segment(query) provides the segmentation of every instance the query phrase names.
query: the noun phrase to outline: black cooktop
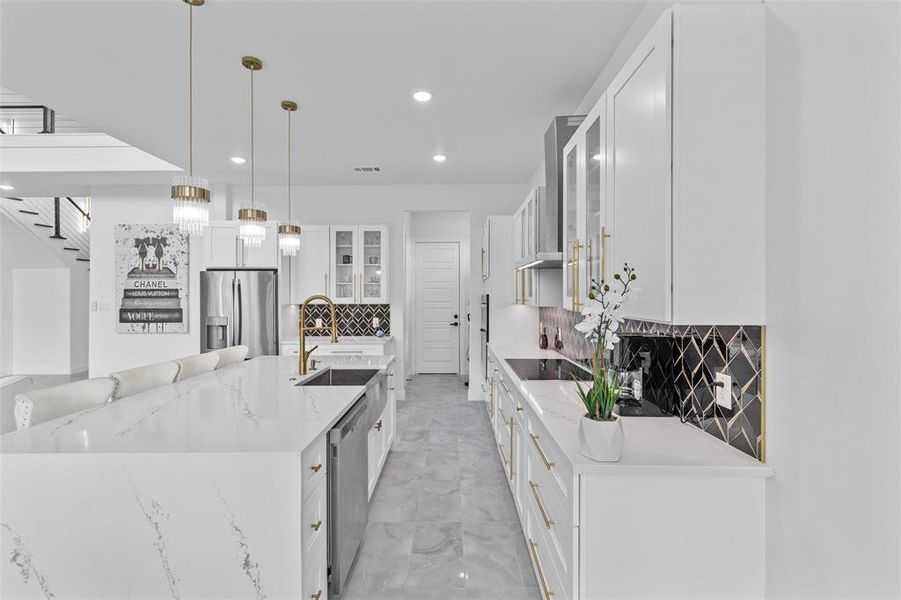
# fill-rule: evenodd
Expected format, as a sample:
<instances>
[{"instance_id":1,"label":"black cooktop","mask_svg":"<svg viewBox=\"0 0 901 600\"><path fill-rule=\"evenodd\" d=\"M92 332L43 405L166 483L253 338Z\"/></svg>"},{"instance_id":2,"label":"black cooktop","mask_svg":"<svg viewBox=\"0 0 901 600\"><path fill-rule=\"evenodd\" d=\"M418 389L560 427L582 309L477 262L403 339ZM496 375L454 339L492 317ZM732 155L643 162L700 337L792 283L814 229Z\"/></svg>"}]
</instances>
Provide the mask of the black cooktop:
<instances>
[{"instance_id":1,"label":"black cooktop","mask_svg":"<svg viewBox=\"0 0 901 600\"><path fill-rule=\"evenodd\" d=\"M592 378L592 374L568 361L559 359L507 359L505 360L521 380L560 380L571 381L575 379L589 382Z\"/></svg>"}]
</instances>

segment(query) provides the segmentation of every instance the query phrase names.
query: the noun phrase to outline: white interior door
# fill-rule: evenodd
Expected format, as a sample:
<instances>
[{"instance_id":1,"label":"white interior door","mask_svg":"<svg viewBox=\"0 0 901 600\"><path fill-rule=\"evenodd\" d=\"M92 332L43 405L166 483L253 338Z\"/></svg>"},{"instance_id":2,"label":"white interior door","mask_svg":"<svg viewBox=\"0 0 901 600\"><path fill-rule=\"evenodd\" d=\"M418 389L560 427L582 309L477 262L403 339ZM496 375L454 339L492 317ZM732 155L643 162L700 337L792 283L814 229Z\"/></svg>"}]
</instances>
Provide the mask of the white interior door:
<instances>
[{"instance_id":1,"label":"white interior door","mask_svg":"<svg viewBox=\"0 0 901 600\"><path fill-rule=\"evenodd\" d=\"M417 348L417 372L422 373L459 373L459 350L461 321L460 317L459 244L455 242L417 242L415 248L416 314Z\"/></svg>"}]
</instances>

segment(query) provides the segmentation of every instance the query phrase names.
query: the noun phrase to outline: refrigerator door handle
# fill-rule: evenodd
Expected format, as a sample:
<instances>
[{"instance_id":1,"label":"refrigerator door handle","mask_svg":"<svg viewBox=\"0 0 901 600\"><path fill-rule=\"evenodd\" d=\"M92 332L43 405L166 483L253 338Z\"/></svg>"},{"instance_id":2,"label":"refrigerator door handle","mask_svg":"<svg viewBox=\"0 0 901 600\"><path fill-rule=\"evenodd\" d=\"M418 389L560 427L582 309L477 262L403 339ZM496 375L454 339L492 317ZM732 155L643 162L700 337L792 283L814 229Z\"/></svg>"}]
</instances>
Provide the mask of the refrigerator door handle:
<instances>
[{"instance_id":1,"label":"refrigerator door handle","mask_svg":"<svg viewBox=\"0 0 901 600\"><path fill-rule=\"evenodd\" d=\"M237 344L240 345L243 339L243 297L241 285L241 281L237 279L237 307L238 311L237 332Z\"/></svg>"},{"instance_id":2,"label":"refrigerator door handle","mask_svg":"<svg viewBox=\"0 0 901 600\"><path fill-rule=\"evenodd\" d=\"M232 293L232 304L231 302L232 313L231 324L230 328L231 332L230 341L229 345L232 346L236 345L236 334L235 325L237 321L235 313L235 309L236 301L235 303L236 293L235 287L236 285L236 281L233 276L231 283Z\"/></svg>"}]
</instances>

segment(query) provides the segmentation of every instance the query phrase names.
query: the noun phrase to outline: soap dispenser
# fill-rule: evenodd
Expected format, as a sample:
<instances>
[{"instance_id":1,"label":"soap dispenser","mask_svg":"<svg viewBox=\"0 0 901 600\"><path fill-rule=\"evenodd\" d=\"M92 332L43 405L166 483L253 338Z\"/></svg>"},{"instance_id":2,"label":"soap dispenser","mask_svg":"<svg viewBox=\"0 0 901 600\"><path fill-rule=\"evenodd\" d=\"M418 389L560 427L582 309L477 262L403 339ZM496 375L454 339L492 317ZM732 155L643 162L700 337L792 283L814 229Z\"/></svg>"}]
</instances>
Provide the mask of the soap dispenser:
<instances>
[{"instance_id":1,"label":"soap dispenser","mask_svg":"<svg viewBox=\"0 0 901 600\"><path fill-rule=\"evenodd\" d=\"M548 348L548 340L546 332L546 327L541 323L540 327L539 348L544 350Z\"/></svg>"},{"instance_id":2,"label":"soap dispenser","mask_svg":"<svg viewBox=\"0 0 901 600\"><path fill-rule=\"evenodd\" d=\"M561 334L561 328L557 326L556 333L554 343L554 347L558 352L563 350L563 344Z\"/></svg>"}]
</instances>

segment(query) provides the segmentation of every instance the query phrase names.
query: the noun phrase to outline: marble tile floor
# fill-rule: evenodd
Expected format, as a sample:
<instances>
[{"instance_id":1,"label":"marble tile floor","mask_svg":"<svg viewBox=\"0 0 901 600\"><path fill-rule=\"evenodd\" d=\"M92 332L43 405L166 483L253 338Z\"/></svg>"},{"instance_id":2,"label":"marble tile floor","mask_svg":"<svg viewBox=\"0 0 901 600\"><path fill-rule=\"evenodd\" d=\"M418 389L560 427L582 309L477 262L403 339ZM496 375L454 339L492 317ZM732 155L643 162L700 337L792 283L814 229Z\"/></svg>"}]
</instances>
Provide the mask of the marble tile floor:
<instances>
[{"instance_id":1,"label":"marble tile floor","mask_svg":"<svg viewBox=\"0 0 901 600\"><path fill-rule=\"evenodd\" d=\"M541 596L513 501L499 457L483 402L467 401L467 390L460 377L448 375L419 375L406 385L406 400L397 402L397 437L371 502L368 528L344 600L419 600L442 599L540 600Z\"/></svg>"}]
</instances>

